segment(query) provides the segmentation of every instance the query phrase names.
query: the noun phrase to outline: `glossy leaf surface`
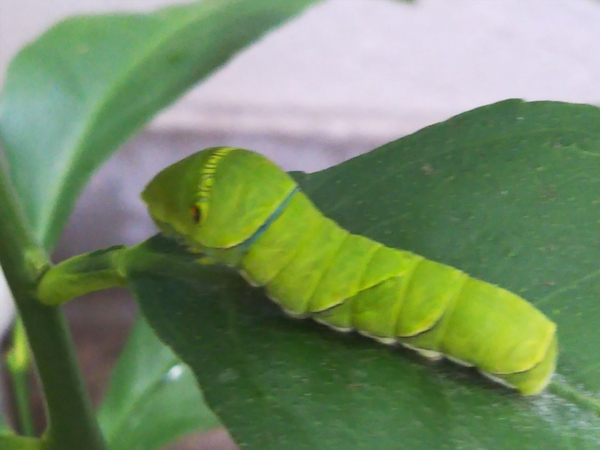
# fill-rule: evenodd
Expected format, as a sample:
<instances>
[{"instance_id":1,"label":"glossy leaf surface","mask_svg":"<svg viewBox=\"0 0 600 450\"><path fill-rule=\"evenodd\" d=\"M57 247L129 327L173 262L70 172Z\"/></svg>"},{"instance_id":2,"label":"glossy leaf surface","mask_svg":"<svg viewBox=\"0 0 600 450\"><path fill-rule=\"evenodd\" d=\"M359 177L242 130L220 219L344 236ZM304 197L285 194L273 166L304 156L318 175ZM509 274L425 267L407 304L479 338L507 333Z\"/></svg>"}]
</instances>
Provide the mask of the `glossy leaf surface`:
<instances>
[{"instance_id":1,"label":"glossy leaf surface","mask_svg":"<svg viewBox=\"0 0 600 450\"><path fill-rule=\"evenodd\" d=\"M152 330L144 320L138 320L111 378L110 388L99 411L98 418L110 450L122 450L141 449L148 450L157 449L190 432L210 429L218 426L218 421L206 406L191 370L185 365L165 346L158 339Z\"/></svg>"}]
</instances>

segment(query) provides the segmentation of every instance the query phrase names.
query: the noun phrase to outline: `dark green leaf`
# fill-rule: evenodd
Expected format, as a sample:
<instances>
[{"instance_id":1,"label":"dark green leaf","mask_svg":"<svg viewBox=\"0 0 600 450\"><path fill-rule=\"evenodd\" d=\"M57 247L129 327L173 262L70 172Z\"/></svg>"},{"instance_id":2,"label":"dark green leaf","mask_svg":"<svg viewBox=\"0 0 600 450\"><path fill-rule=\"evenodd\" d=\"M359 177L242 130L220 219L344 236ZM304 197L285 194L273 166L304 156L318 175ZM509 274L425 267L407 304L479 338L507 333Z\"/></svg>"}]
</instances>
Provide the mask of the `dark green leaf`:
<instances>
[{"instance_id":1,"label":"dark green leaf","mask_svg":"<svg viewBox=\"0 0 600 450\"><path fill-rule=\"evenodd\" d=\"M600 110L596 107L549 102L527 103L511 100L468 112L325 171L302 177L302 186L324 212L349 230L463 269L470 274L512 290L532 301L558 323L560 354L558 373L547 393L528 399L485 381L473 371L448 363L436 364L424 361L409 351L382 346L360 336L339 334L312 322L288 319L257 290L223 267L197 267L194 275L166 276L158 271L137 273L130 281L144 312L161 337L193 368L209 403L240 444L251 449L457 449L596 449L600 444L600 332Z\"/></svg>"},{"instance_id":2,"label":"dark green leaf","mask_svg":"<svg viewBox=\"0 0 600 450\"><path fill-rule=\"evenodd\" d=\"M171 350L159 341L154 333L144 320L139 319L112 375L109 389L98 414L99 421L110 450L150 450L159 448L193 431L207 430L218 426L218 421L205 404L191 370L176 357Z\"/></svg>"},{"instance_id":3,"label":"dark green leaf","mask_svg":"<svg viewBox=\"0 0 600 450\"><path fill-rule=\"evenodd\" d=\"M228 61L234 54L301 11L316 0L206 0L201 2L164 9L152 14L115 14L68 19L54 27L20 52L10 64L0 102L0 134L11 170L10 174L21 200L28 219L38 238L49 247L56 241L79 193L93 171L119 146L159 110L173 101L194 84Z\"/></svg>"}]
</instances>

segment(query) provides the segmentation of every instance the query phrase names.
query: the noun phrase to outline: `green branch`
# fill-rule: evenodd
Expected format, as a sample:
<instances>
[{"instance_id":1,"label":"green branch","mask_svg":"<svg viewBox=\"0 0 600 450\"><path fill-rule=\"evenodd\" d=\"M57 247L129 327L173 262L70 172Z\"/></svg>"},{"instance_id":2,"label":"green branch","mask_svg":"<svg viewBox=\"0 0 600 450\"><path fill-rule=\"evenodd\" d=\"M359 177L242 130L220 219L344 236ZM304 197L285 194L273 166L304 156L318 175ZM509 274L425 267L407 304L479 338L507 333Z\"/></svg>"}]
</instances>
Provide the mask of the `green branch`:
<instances>
[{"instance_id":1,"label":"green branch","mask_svg":"<svg viewBox=\"0 0 600 450\"><path fill-rule=\"evenodd\" d=\"M49 261L44 251L35 240L25 223L24 217L15 193L6 177L6 171L0 165L0 261L25 327L45 395L48 414L49 428L45 436L48 449L74 450L72 449L103 450L105 446L89 402L83 381L76 362L75 352L62 312L58 308L41 305L36 296L36 286L40 276L49 268Z\"/></svg>"},{"instance_id":2,"label":"green branch","mask_svg":"<svg viewBox=\"0 0 600 450\"><path fill-rule=\"evenodd\" d=\"M126 286L126 279L119 269L121 260L128 248L124 246L116 246L75 256L62 262L48 270L41 279L37 289L37 295L41 302L47 305L59 305L84 294L112 287Z\"/></svg>"},{"instance_id":3,"label":"green branch","mask_svg":"<svg viewBox=\"0 0 600 450\"><path fill-rule=\"evenodd\" d=\"M180 276L198 269L199 256L188 252L183 248L179 248L166 250L165 243L172 243L169 239L159 234L139 244L129 247L119 245L74 256L48 269L43 275L37 287L36 297L45 305L60 305L82 295L103 289L126 286L130 273L141 272L159 273L163 275Z\"/></svg>"},{"instance_id":4,"label":"green branch","mask_svg":"<svg viewBox=\"0 0 600 450\"><path fill-rule=\"evenodd\" d=\"M5 361L10 375L14 396L16 406L19 417L19 425L21 433L27 436L34 436L34 429L29 400L30 395L29 382L29 376L31 365L30 352L24 327L22 321L19 317L15 322L13 329L11 347L6 355Z\"/></svg>"}]
</instances>

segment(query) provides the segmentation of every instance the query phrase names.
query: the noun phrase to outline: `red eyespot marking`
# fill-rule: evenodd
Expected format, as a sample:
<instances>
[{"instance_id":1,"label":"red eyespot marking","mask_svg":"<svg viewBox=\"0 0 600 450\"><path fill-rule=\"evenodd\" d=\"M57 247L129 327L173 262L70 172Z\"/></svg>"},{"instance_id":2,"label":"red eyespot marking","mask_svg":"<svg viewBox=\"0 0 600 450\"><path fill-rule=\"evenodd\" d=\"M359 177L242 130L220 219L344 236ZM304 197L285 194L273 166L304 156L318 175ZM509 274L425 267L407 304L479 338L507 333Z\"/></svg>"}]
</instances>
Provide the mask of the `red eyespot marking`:
<instances>
[{"instance_id":1,"label":"red eyespot marking","mask_svg":"<svg viewBox=\"0 0 600 450\"><path fill-rule=\"evenodd\" d=\"M199 207L196 205L192 205L190 209L192 218L194 222L194 223L198 224L200 222L201 216Z\"/></svg>"}]
</instances>

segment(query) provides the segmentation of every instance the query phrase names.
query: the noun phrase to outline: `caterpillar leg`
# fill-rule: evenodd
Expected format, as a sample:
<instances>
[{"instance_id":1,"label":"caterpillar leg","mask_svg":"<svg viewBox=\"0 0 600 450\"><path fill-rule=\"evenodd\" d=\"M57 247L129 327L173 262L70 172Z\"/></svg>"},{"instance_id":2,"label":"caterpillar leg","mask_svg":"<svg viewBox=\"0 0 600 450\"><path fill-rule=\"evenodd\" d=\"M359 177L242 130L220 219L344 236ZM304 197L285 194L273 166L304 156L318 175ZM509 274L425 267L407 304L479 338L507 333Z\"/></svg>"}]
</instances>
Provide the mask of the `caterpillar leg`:
<instances>
[{"instance_id":1,"label":"caterpillar leg","mask_svg":"<svg viewBox=\"0 0 600 450\"><path fill-rule=\"evenodd\" d=\"M478 372L486 378L494 382L509 388L513 389L517 389L518 388L514 385L510 384L509 382L502 378L489 373L483 370L478 370Z\"/></svg>"},{"instance_id":2,"label":"caterpillar leg","mask_svg":"<svg viewBox=\"0 0 600 450\"><path fill-rule=\"evenodd\" d=\"M346 333L353 331L354 331L351 327L347 327L337 326L331 323L317 317L313 317L313 319L317 322L326 326L336 331Z\"/></svg>"},{"instance_id":3,"label":"caterpillar leg","mask_svg":"<svg viewBox=\"0 0 600 450\"><path fill-rule=\"evenodd\" d=\"M398 341L401 345L407 348L416 352L421 356L429 360L433 361L437 361L443 359L444 355L440 352L435 351L433 350L423 349L401 341Z\"/></svg>"},{"instance_id":4,"label":"caterpillar leg","mask_svg":"<svg viewBox=\"0 0 600 450\"><path fill-rule=\"evenodd\" d=\"M444 355L445 358L459 365L466 367L474 367L474 364L471 363L455 357L448 355Z\"/></svg>"},{"instance_id":5,"label":"caterpillar leg","mask_svg":"<svg viewBox=\"0 0 600 450\"><path fill-rule=\"evenodd\" d=\"M253 287L259 287L259 285L246 271L242 269L238 269L239 274L243 277L245 281Z\"/></svg>"},{"instance_id":6,"label":"caterpillar leg","mask_svg":"<svg viewBox=\"0 0 600 450\"><path fill-rule=\"evenodd\" d=\"M282 307L282 309L286 315L292 318L297 319L303 319L307 317L306 313L299 313L293 310L285 308Z\"/></svg>"},{"instance_id":7,"label":"caterpillar leg","mask_svg":"<svg viewBox=\"0 0 600 450\"><path fill-rule=\"evenodd\" d=\"M392 337L387 337L374 335L368 332L360 330L357 330L360 334L364 336L372 339L380 343L387 345L392 345L397 343L396 339Z\"/></svg>"}]
</instances>

